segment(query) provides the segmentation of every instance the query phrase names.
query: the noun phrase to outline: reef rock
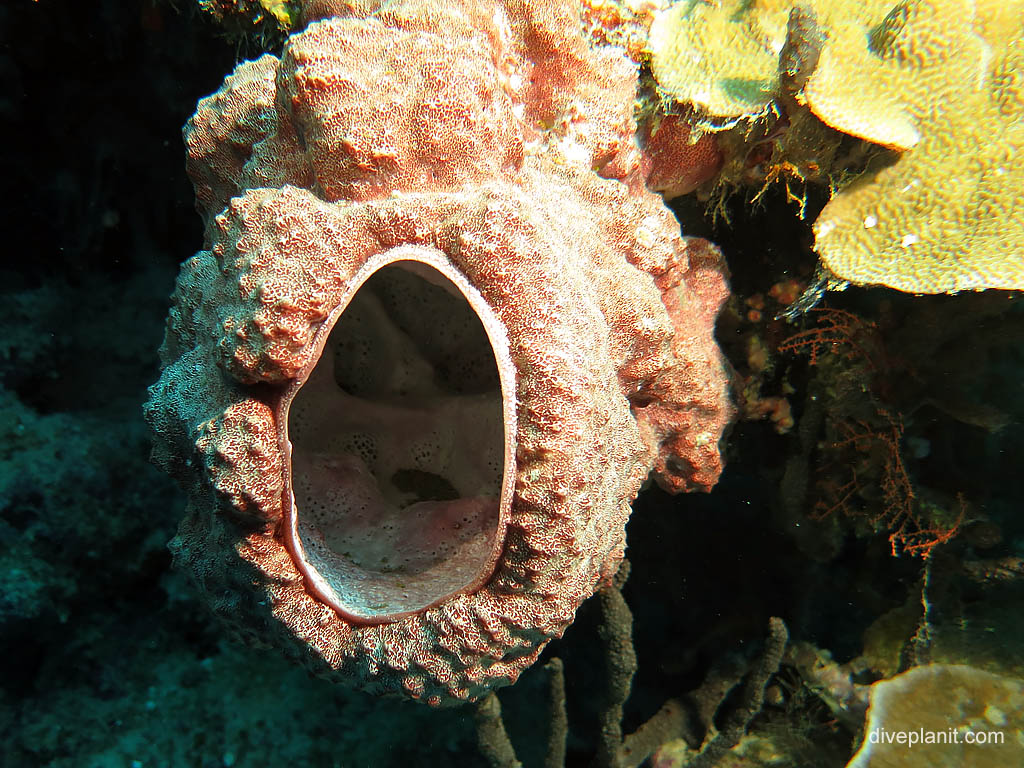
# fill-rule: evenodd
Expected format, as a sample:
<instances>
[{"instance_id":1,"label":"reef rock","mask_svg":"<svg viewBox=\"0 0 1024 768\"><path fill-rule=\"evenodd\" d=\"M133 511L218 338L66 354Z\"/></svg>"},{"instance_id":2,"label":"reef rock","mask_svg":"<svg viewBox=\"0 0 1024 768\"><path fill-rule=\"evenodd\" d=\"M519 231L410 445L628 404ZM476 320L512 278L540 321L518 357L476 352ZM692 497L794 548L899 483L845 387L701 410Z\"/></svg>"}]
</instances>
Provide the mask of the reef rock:
<instances>
[{"instance_id":1,"label":"reef rock","mask_svg":"<svg viewBox=\"0 0 1024 768\"><path fill-rule=\"evenodd\" d=\"M161 354L164 369L147 405L156 462L183 484L191 504L172 547L220 618L250 643L279 647L317 672L381 693L402 693L437 704L476 698L495 686L511 683L568 626L581 602L615 573L623 554L629 506L650 471L668 491L711 488L722 468L718 442L731 411L712 324L727 291L719 252L703 240L685 239L658 197L644 189L632 113L637 66L616 50L589 47L574 12L559 4L465 1L397 3L377 12L322 18L289 39L280 59L270 55L240 65L185 126L188 168L207 227L207 244L181 270ZM337 11L321 2L307 7L307 16Z\"/></svg>"}]
</instances>

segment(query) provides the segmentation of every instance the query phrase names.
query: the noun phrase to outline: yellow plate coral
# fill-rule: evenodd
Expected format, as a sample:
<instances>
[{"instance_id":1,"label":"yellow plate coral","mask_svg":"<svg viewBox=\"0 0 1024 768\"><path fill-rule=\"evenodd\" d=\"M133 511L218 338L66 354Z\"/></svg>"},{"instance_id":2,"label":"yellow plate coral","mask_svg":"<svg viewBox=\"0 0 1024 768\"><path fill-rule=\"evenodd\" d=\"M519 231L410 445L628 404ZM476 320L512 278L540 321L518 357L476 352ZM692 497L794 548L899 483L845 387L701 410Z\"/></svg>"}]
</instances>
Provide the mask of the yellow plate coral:
<instances>
[{"instance_id":1,"label":"yellow plate coral","mask_svg":"<svg viewBox=\"0 0 1024 768\"><path fill-rule=\"evenodd\" d=\"M650 32L651 67L659 86L679 101L693 104L709 117L726 121L765 114L770 108L779 88L778 57L785 40L787 16L792 3L785 0L769 0L755 4L738 0L728 0L718 3L707 3L700 0L683 0L656 16Z\"/></svg>"},{"instance_id":2,"label":"yellow plate coral","mask_svg":"<svg viewBox=\"0 0 1024 768\"><path fill-rule=\"evenodd\" d=\"M768 114L782 95L785 48L812 45L787 33L787 21L794 9L815 21L820 45L813 68L788 100L805 106L831 128L901 152L888 168L874 168L837 193L815 222L816 248L826 266L838 277L859 284L880 284L908 292L937 293L972 289L1024 287L1024 165L1017 156L1024 145L1024 0L865 0L810 0L800 4L780 0L703 2L684 0L658 15L651 29L652 70L664 92L703 111L708 123L727 124Z\"/></svg>"},{"instance_id":3,"label":"yellow plate coral","mask_svg":"<svg viewBox=\"0 0 1024 768\"><path fill-rule=\"evenodd\" d=\"M912 119L922 138L890 167L861 178L835 196L815 222L816 249L832 273L856 283L881 284L909 292L935 293L974 289L1024 287L1024 164L1018 156L1024 146L1024 39L1024 2L937 0L900 3L865 42L867 47L846 61L873 61L875 92L847 101L845 114L880 113L878 103L898 104ZM846 131L845 117L824 121ZM816 86L816 75L808 84L808 91ZM810 108L819 114L808 92Z\"/></svg>"}]
</instances>

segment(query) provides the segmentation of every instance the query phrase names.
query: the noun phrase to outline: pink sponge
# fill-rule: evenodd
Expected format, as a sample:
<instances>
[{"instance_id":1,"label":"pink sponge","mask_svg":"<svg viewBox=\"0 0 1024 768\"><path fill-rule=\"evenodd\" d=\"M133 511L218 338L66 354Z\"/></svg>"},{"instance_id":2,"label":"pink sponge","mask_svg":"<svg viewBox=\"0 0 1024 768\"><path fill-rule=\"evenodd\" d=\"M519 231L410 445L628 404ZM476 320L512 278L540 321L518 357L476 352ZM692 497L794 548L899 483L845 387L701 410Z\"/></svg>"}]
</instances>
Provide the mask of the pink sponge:
<instances>
[{"instance_id":1,"label":"pink sponge","mask_svg":"<svg viewBox=\"0 0 1024 768\"><path fill-rule=\"evenodd\" d=\"M444 0L390 4L386 12L316 21L290 39L280 60L270 56L240 65L218 93L202 101L186 129L190 171L208 227L206 247L182 266L162 353L164 369L146 409L155 437L154 459L185 486L191 503L173 546L218 615L250 642L279 647L317 670L376 692L401 692L437 704L476 698L494 686L511 683L572 620L578 605L615 572L623 554L629 506L650 471L667 490L709 489L722 470L718 442L730 414L724 370L713 337L714 318L727 291L719 252L703 240L684 239L660 199L643 188L632 115L636 67L616 50L589 48L574 15L561 3Z\"/></svg>"}]
</instances>

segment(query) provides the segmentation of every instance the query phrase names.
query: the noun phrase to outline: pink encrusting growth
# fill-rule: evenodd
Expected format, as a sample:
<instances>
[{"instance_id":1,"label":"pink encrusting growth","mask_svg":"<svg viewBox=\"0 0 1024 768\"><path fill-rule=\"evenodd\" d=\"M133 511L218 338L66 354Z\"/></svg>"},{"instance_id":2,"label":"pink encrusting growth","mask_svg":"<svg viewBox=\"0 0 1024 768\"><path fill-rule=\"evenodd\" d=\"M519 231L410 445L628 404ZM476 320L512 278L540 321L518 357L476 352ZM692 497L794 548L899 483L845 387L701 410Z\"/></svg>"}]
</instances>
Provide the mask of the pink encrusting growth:
<instances>
[{"instance_id":1,"label":"pink encrusting growth","mask_svg":"<svg viewBox=\"0 0 1024 768\"><path fill-rule=\"evenodd\" d=\"M162 351L163 370L146 410L155 435L154 459L189 490L190 508L173 546L218 615L250 642L279 647L318 671L380 693L400 692L437 704L479 697L491 687L511 683L572 620L578 605L614 574L623 555L629 506L650 471L666 490L708 490L722 470L718 442L731 411L712 324L727 291L719 252L704 240L684 239L659 198L645 189L632 112L637 67L614 48L590 48L569 5L523 0L446 2L390 3L385 11L316 20L288 41L282 55L241 64L187 124L188 167L207 226L207 243L181 270Z\"/></svg>"},{"instance_id":2,"label":"pink encrusting growth","mask_svg":"<svg viewBox=\"0 0 1024 768\"><path fill-rule=\"evenodd\" d=\"M718 146L714 133L706 133L691 141L694 129L690 121L675 115L669 115L656 120L649 121L642 131L641 137L647 169L647 185L652 191L659 192L668 200L693 192L702 184L714 178L722 168L724 155Z\"/></svg>"}]
</instances>

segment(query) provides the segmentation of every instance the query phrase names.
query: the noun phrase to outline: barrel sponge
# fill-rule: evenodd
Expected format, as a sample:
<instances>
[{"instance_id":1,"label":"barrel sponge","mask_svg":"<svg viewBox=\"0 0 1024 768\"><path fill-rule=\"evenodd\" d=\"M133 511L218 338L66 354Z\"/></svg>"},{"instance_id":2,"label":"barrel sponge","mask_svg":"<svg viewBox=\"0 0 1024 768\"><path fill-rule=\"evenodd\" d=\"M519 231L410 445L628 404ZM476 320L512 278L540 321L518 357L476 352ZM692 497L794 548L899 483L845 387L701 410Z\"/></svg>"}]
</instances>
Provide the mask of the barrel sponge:
<instances>
[{"instance_id":1,"label":"barrel sponge","mask_svg":"<svg viewBox=\"0 0 1024 768\"><path fill-rule=\"evenodd\" d=\"M204 247L181 267L161 351L162 371L146 406L157 463L182 484L190 501L172 548L214 612L238 636L301 661L316 673L375 693L403 695L437 705L471 700L512 681L570 624L579 605L614 575L623 557L629 506L649 474L668 491L709 490L721 472L720 438L732 412L713 322L728 292L720 251L704 240L682 237L672 213L644 185L631 108L638 68L620 52L589 49L575 15L562 3L413 1L390 4L378 14L316 20L288 40L282 55L240 65L217 94L202 101L185 131L190 171L206 226Z\"/></svg>"}]
</instances>

